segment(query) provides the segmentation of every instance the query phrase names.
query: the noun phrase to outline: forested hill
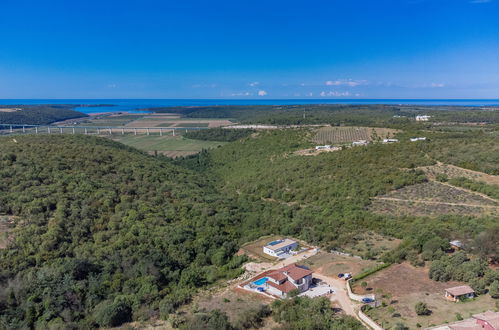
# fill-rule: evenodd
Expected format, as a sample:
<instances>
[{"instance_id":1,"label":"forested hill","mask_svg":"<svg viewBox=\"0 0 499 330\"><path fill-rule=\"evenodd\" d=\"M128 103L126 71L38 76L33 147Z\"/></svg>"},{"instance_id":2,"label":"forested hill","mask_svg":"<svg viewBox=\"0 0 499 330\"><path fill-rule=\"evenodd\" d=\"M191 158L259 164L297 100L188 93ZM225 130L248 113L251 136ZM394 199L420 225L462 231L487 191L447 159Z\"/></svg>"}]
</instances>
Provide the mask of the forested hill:
<instances>
[{"instance_id":1,"label":"forested hill","mask_svg":"<svg viewBox=\"0 0 499 330\"><path fill-rule=\"evenodd\" d=\"M84 113L73 110L74 105L13 105L3 106L0 106L0 124L15 124L38 125L43 125L74 118L87 117Z\"/></svg>"},{"instance_id":2,"label":"forested hill","mask_svg":"<svg viewBox=\"0 0 499 330\"><path fill-rule=\"evenodd\" d=\"M155 158L108 140L82 136L25 136L0 139L0 215L16 216L16 228L12 234L10 247L0 251L0 328L48 328L52 326L67 329L114 325L132 319L147 319L161 313L169 313L178 305L184 302L195 289L224 277L237 275L242 257L231 258L236 250L235 235L231 229L237 218L202 176L173 165L168 161Z\"/></svg>"}]
</instances>

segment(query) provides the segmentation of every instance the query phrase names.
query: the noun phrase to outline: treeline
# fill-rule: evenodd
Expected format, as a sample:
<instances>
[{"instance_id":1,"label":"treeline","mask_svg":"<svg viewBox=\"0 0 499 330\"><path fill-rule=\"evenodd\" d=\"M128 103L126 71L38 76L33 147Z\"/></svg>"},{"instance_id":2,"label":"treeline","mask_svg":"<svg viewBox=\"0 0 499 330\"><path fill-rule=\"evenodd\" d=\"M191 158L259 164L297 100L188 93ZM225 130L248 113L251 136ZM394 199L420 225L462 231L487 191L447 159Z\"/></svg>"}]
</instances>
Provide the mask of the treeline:
<instances>
[{"instance_id":1,"label":"treeline","mask_svg":"<svg viewBox=\"0 0 499 330\"><path fill-rule=\"evenodd\" d=\"M7 112L0 111L0 124L15 124L38 125L42 125L49 124L54 122L83 117L87 117L87 114L72 110L75 105L9 105L7 106L1 106L1 108L7 108L22 109L17 111Z\"/></svg>"},{"instance_id":2,"label":"treeline","mask_svg":"<svg viewBox=\"0 0 499 330\"><path fill-rule=\"evenodd\" d=\"M0 329L57 328L73 329L112 326L131 320L142 320L173 311L180 305L188 301L197 288L213 283L222 278L233 278L242 272L239 267L245 258L236 256L238 235L234 229L241 220L228 198L221 198L208 180L192 172L111 141L83 136L25 136L0 139L0 214L19 216L10 246L0 252Z\"/></svg>"},{"instance_id":3,"label":"treeline","mask_svg":"<svg viewBox=\"0 0 499 330\"><path fill-rule=\"evenodd\" d=\"M369 126L384 126L397 128L410 127L424 127L428 123L416 123L413 118L417 115L432 115L432 121L463 123L482 123L495 124L499 123L499 111L490 109L443 106L380 105L316 104L308 105L242 105L220 106L176 107L162 107L145 109L160 113L176 113L186 117L195 118L232 118L244 123L252 123L282 125L321 124Z\"/></svg>"},{"instance_id":4,"label":"treeline","mask_svg":"<svg viewBox=\"0 0 499 330\"><path fill-rule=\"evenodd\" d=\"M231 142L244 138L249 136L256 131L252 129L235 129L213 128L208 129L191 131L184 134L184 137L192 139L212 141Z\"/></svg>"}]
</instances>

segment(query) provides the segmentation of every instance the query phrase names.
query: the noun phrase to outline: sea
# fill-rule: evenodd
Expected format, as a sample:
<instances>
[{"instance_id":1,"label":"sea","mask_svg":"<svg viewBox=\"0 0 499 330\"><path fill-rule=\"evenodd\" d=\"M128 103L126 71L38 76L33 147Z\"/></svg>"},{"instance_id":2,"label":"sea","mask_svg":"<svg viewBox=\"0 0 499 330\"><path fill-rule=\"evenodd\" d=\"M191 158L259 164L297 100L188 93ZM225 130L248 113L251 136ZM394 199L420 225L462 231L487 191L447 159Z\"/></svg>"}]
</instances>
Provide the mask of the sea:
<instances>
[{"instance_id":1,"label":"sea","mask_svg":"<svg viewBox=\"0 0 499 330\"><path fill-rule=\"evenodd\" d=\"M140 109L159 107L192 106L238 105L292 105L315 104L339 104L362 105L376 104L397 105L422 105L445 106L464 106L468 107L491 106L499 106L499 99L253 99L249 100L237 99L0 99L0 105L13 105L60 104L95 105L91 107L79 106L75 107L75 110L88 114L92 114L106 112L121 112L138 113L149 112Z\"/></svg>"}]
</instances>

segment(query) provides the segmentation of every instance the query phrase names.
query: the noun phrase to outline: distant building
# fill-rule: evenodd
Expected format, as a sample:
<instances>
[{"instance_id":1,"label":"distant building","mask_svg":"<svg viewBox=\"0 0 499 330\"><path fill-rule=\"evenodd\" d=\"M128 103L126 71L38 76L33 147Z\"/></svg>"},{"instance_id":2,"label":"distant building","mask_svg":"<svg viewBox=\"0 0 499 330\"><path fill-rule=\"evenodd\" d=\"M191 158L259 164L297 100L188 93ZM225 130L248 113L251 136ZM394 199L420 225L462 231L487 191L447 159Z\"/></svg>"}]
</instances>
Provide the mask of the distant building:
<instances>
[{"instance_id":1,"label":"distant building","mask_svg":"<svg viewBox=\"0 0 499 330\"><path fill-rule=\"evenodd\" d=\"M318 150L326 150L331 149L331 145L324 145L322 146L316 146L315 149Z\"/></svg>"},{"instance_id":2,"label":"distant building","mask_svg":"<svg viewBox=\"0 0 499 330\"><path fill-rule=\"evenodd\" d=\"M464 286L459 286L446 289L445 290L445 296L448 300L456 302L460 299L463 298L472 298L475 296L475 292L471 287L467 285L462 285Z\"/></svg>"},{"instance_id":3,"label":"distant building","mask_svg":"<svg viewBox=\"0 0 499 330\"><path fill-rule=\"evenodd\" d=\"M383 139L383 143L396 143L400 141L397 139Z\"/></svg>"},{"instance_id":4,"label":"distant building","mask_svg":"<svg viewBox=\"0 0 499 330\"><path fill-rule=\"evenodd\" d=\"M439 326L428 328L425 330L484 330L482 329L491 330L499 330L499 312L488 311L483 313L473 315L471 318Z\"/></svg>"},{"instance_id":5,"label":"distant building","mask_svg":"<svg viewBox=\"0 0 499 330\"><path fill-rule=\"evenodd\" d=\"M298 243L295 241L287 238L283 240L277 240L269 243L265 246L263 248L263 252L267 254L275 257L279 257L283 254L287 253L294 249L298 248Z\"/></svg>"},{"instance_id":6,"label":"distant building","mask_svg":"<svg viewBox=\"0 0 499 330\"><path fill-rule=\"evenodd\" d=\"M416 121L429 121L429 120L431 117L432 116L424 115L419 115L415 117Z\"/></svg>"},{"instance_id":7,"label":"distant building","mask_svg":"<svg viewBox=\"0 0 499 330\"><path fill-rule=\"evenodd\" d=\"M267 274L267 280L265 284L266 290L269 293L279 297L286 298L290 291L297 290L303 292L308 290L312 283L312 271L303 267L298 266L295 264L291 264Z\"/></svg>"},{"instance_id":8,"label":"distant building","mask_svg":"<svg viewBox=\"0 0 499 330\"><path fill-rule=\"evenodd\" d=\"M421 141L425 141L426 139L426 137L418 137L414 138L410 138L411 143L412 142Z\"/></svg>"},{"instance_id":9,"label":"distant building","mask_svg":"<svg viewBox=\"0 0 499 330\"><path fill-rule=\"evenodd\" d=\"M360 141L356 141L352 142L352 146L364 146L368 144L368 141L366 140L358 140Z\"/></svg>"}]
</instances>

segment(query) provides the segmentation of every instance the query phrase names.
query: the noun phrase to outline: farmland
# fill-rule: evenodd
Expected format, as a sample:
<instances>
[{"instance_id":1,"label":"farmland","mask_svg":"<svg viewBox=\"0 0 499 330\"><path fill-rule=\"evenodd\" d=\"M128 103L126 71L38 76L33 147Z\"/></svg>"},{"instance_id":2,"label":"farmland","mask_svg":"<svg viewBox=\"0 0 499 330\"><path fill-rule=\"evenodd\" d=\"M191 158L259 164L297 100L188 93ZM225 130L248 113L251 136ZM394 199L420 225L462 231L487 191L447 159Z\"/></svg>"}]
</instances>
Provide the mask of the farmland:
<instances>
[{"instance_id":1,"label":"farmland","mask_svg":"<svg viewBox=\"0 0 499 330\"><path fill-rule=\"evenodd\" d=\"M217 147L224 144L223 142L205 141L188 139L181 136L167 136L149 135L151 136L143 135L115 135L111 139L150 153L155 153L162 154L166 156L174 158L193 154L197 153L203 149L208 149Z\"/></svg>"},{"instance_id":2,"label":"farmland","mask_svg":"<svg viewBox=\"0 0 499 330\"><path fill-rule=\"evenodd\" d=\"M499 202L486 196L468 191L464 189L451 186L446 184L431 181L425 183L408 186L388 193L384 195L373 198L372 203L369 208L372 212L383 214L404 215L436 216L442 214L490 215L499 216Z\"/></svg>"},{"instance_id":3,"label":"farmland","mask_svg":"<svg viewBox=\"0 0 499 330\"><path fill-rule=\"evenodd\" d=\"M400 244L401 240L390 237L386 237L374 232L365 232L354 236L342 247L342 251L343 250L349 253L367 258L377 259L385 253L395 248Z\"/></svg>"},{"instance_id":4,"label":"farmland","mask_svg":"<svg viewBox=\"0 0 499 330\"><path fill-rule=\"evenodd\" d=\"M414 267L406 263L393 265L361 280L367 283L365 289L361 287L360 282L356 282L353 289L358 294L375 292L377 298L384 302L382 306L367 311L368 315L384 328L393 329L396 323L403 323L411 329L416 329L418 324L425 328L433 324L437 325L449 322L456 321L457 313L465 318L472 314L494 309L494 302L489 295L484 295L470 301L462 303L454 303L444 299L444 289L463 284L459 282L440 282L432 281L428 276L428 269ZM420 316L416 315L414 307L416 303L421 301L427 304L432 313L427 316Z\"/></svg>"},{"instance_id":5,"label":"farmland","mask_svg":"<svg viewBox=\"0 0 499 330\"><path fill-rule=\"evenodd\" d=\"M326 252L319 252L319 253L303 261L303 265L310 267L310 269L323 275L336 278L338 273L347 273L358 274L376 265L377 263L371 260L365 260L356 257L339 255Z\"/></svg>"},{"instance_id":6,"label":"farmland","mask_svg":"<svg viewBox=\"0 0 499 330\"><path fill-rule=\"evenodd\" d=\"M336 127L326 126L328 127L323 127L317 130L316 134L313 138L313 142L320 144L330 143L333 144L339 144L350 143L354 141L363 140L372 141L385 138L393 137L397 132L397 130L385 128L352 127Z\"/></svg>"}]
</instances>

